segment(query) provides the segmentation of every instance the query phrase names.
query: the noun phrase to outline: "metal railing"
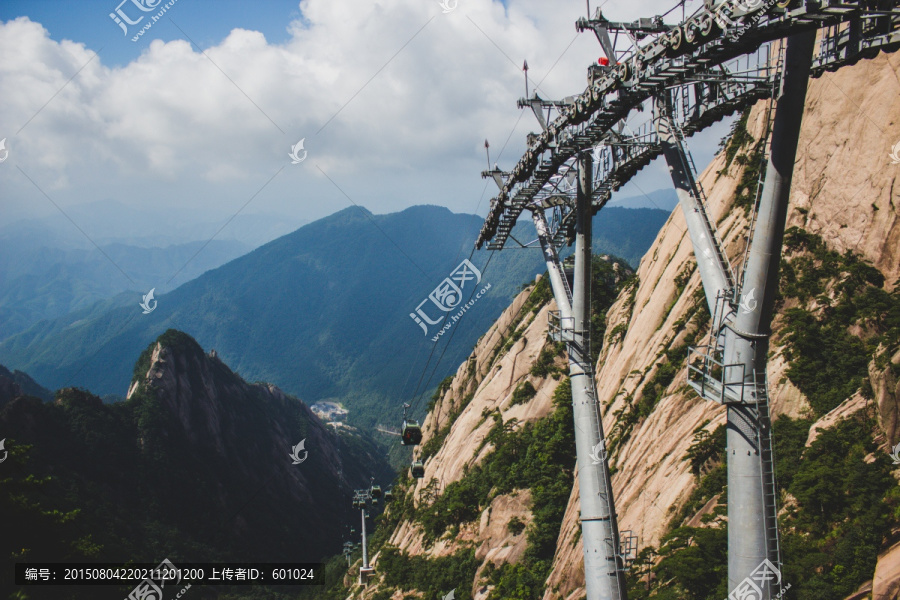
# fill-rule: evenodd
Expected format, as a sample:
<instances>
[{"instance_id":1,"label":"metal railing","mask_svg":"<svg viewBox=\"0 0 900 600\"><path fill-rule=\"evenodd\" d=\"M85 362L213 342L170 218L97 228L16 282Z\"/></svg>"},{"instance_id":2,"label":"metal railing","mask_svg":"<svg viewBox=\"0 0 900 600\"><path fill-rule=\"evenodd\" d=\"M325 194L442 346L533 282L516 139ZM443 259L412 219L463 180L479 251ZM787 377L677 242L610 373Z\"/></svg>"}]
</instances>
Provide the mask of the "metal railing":
<instances>
[{"instance_id":1,"label":"metal railing","mask_svg":"<svg viewBox=\"0 0 900 600\"><path fill-rule=\"evenodd\" d=\"M748 384L744 379L746 366L742 363L734 364L726 364L720 359L721 351L717 348L706 346L689 347L687 361L688 371L687 375L688 383L702 398L724 404L754 404L759 401L758 394L744 392L749 387L756 387L755 382Z\"/></svg>"},{"instance_id":2,"label":"metal railing","mask_svg":"<svg viewBox=\"0 0 900 600\"><path fill-rule=\"evenodd\" d=\"M561 317L560 311L550 311L548 315L548 333L553 340L559 342L574 343L576 340L576 332L574 326L574 317Z\"/></svg>"}]
</instances>

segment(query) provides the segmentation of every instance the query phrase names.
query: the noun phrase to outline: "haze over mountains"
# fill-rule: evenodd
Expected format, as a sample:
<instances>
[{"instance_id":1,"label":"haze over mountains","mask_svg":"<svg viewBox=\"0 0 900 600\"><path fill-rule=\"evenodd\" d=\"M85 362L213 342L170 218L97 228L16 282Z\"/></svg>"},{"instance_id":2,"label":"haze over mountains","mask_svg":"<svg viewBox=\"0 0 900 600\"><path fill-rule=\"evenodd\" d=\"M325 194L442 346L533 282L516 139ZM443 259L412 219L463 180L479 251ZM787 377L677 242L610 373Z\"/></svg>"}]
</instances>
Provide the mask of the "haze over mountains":
<instances>
[{"instance_id":1,"label":"haze over mountains","mask_svg":"<svg viewBox=\"0 0 900 600\"><path fill-rule=\"evenodd\" d=\"M89 309L102 312L112 306L132 303L136 292L145 293L154 286L158 294L164 293L273 239L302 224L269 215L237 215L229 222L229 216L216 216L200 211L185 209L134 208L115 201L97 201L69 208L46 217L18 219L0 226L0 253L5 259L0 265L0 281L5 282L0 291L0 341L45 319L52 319L74 311Z\"/></svg>"},{"instance_id":2,"label":"haze over mountains","mask_svg":"<svg viewBox=\"0 0 900 600\"><path fill-rule=\"evenodd\" d=\"M354 206L294 231L189 282L170 293L157 296L158 306L151 314L142 314L137 293L126 306L112 302L39 323L0 343L0 363L27 372L48 388L80 385L98 394L124 394L131 376L134 355L168 328L189 332L204 348L213 349L246 379L269 381L308 402L338 398L351 407L351 420L371 424L385 417L385 406L396 407L415 393L419 375L428 362L430 375L419 385L419 393L435 386L465 356L522 285L546 269L537 249L495 253L479 251L471 259L483 276L478 288L492 286L441 339L429 363L438 326L432 326L427 337L409 315L470 252L482 219L474 215L454 214L442 207L417 206L398 213L377 216ZM668 214L661 210L608 208L595 220L595 251L616 254L635 264L649 246ZM533 228L524 222L515 237L524 243L533 240ZM475 289L465 288L464 298Z\"/></svg>"},{"instance_id":3,"label":"haze over mountains","mask_svg":"<svg viewBox=\"0 0 900 600\"><path fill-rule=\"evenodd\" d=\"M677 195L673 189L659 189L642 195L611 199L607 205L608 208L616 207L627 208L653 208L670 212L677 206L678 202Z\"/></svg>"}]
</instances>

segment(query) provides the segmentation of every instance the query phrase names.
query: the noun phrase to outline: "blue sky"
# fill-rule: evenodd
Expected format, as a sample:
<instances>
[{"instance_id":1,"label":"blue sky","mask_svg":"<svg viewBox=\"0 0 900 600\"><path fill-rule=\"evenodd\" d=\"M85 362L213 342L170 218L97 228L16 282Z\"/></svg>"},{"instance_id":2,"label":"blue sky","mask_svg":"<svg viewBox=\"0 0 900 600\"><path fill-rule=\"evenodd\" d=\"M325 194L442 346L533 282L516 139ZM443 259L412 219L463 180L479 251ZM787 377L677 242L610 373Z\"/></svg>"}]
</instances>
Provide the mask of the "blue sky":
<instances>
[{"instance_id":1,"label":"blue sky","mask_svg":"<svg viewBox=\"0 0 900 600\"><path fill-rule=\"evenodd\" d=\"M57 41L67 39L85 43L102 57L103 63L112 66L121 66L137 58L146 46L146 41L132 42L108 16L118 5L121 0L80 0L76 3L69 0L6 0L0 4L0 20L5 21L24 16L40 23L48 30L51 38ZM220 42L235 28L253 29L262 33L268 42L278 44L283 43L290 38L287 28L288 23L301 17L298 0L267 0L263 2L250 2L238 0L217 0L213 2L198 0L178 0L167 15L187 32L195 42L205 49ZM153 37L167 42L182 38L183 34L167 19L153 28Z\"/></svg>"}]
</instances>

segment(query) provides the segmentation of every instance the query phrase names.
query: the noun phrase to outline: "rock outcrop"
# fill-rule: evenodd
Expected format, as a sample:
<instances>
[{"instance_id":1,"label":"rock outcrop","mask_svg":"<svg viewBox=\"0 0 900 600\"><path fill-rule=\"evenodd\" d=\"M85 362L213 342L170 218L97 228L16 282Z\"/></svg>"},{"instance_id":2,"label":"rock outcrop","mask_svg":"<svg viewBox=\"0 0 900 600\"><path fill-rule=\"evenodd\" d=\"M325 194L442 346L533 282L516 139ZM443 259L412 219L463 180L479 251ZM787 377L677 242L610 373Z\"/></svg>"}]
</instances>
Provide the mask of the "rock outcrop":
<instances>
[{"instance_id":1,"label":"rock outcrop","mask_svg":"<svg viewBox=\"0 0 900 600\"><path fill-rule=\"evenodd\" d=\"M238 514L233 525L235 534L264 538L254 524L257 512L266 512L265 522L296 523L295 538L308 541L307 558L314 561L323 557L322 540L328 540L331 548L339 547L342 524L354 518L349 499L354 488L368 487L370 475L384 481L389 471L385 461L373 444L349 439L354 433L337 433L320 421L304 403L283 393L278 387L267 383L248 384L212 353L206 355L197 343L187 335L170 329L146 350L137 363L135 378L128 391L128 401L157 402L167 417L150 437L142 436L140 443L144 453L175 447L203 459L219 476L215 487L217 494L204 502ZM303 450L298 451L299 464L290 459L293 447L303 440ZM238 503L251 497L252 510L242 509ZM261 543L272 545L272 539Z\"/></svg>"},{"instance_id":2,"label":"rock outcrop","mask_svg":"<svg viewBox=\"0 0 900 600\"><path fill-rule=\"evenodd\" d=\"M795 167L787 226L797 226L820 235L831 250L857 252L884 273L887 289L893 289L900 274L900 229L897 212L900 192L895 184L899 171L890 164L889 149L900 137L900 105L897 101L899 54L882 55L811 81ZM607 341L597 367L598 397L604 407L604 426L608 434L616 426L617 412L626 408L627 399L639 402L643 385L665 362L663 351L682 342L691 329L675 326L689 315L699 280L681 209L677 207L637 269L640 283L634 296L623 295L608 313L608 329L627 328L623 337ZM708 431L725 421L724 407L702 400L686 388L686 368L679 363L678 372L649 417L635 426L631 436L616 452L613 483L620 530L630 530L638 536L640 546L657 545L672 515L683 503L696 484L685 457L695 429L709 419ZM744 211L730 209L742 170L735 164L726 169L725 155L718 155L699 178L709 198L711 214L734 266L738 269L749 224ZM582 546L572 541L579 526L577 521L578 487L572 493L544 600L583 598ZM772 346L768 369L773 417L810 415L808 402L784 375L788 364L777 345ZM897 384L889 372L873 368L870 373L878 397L879 413L893 443L897 436ZM757 140L764 129L764 102L760 102L749 115L747 130ZM679 274L694 271L679 295L676 282ZM858 398L847 400L857 411L866 403ZM777 339L782 321L776 316L773 334ZM831 414L815 429L835 420ZM834 411L846 416L846 405Z\"/></svg>"}]
</instances>

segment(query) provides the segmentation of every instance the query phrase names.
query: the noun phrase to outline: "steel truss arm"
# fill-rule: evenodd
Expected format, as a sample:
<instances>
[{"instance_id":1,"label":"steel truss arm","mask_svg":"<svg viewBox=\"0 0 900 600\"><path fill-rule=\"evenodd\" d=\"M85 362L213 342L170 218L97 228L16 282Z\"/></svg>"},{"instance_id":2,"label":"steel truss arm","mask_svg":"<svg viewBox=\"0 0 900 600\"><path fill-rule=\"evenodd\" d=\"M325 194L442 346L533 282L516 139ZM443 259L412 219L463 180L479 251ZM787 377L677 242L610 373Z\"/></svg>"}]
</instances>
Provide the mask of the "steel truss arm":
<instances>
[{"instance_id":1,"label":"steel truss arm","mask_svg":"<svg viewBox=\"0 0 900 600\"><path fill-rule=\"evenodd\" d=\"M773 81L777 78L775 69L770 66L770 53L767 45L756 52L752 58L740 58L708 72L703 81L690 81L672 87L669 92L674 99L673 116L680 130L689 135L706 127L738 109L770 95ZM599 135L589 128L567 140L566 144L590 139L596 165L593 177L592 204L595 213L605 205L613 193L662 152L652 121L648 120L635 127L627 127L621 119ZM540 188L522 187L506 205L495 197L479 238L486 240L488 249L501 249L521 212L535 199L548 207L547 199L557 194L559 182L574 170L575 158L560 152L547 152L539 158L535 173L544 177ZM504 172L501 198L512 174ZM571 228L567 236L569 244L575 240ZM482 175L495 174L497 170Z\"/></svg>"},{"instance_id":2,"label":"steel truss arm","mask_svg":"<svg viewBox=\"0 0 900 600\"><path fill-rule=\"evenodd\" d=\"M503 247L505 233L557 169L575 155L595 145L611 129L634 109L665 88L681 85L691 79L712 77L715 67L741 56L752 55L762 44L803 30L824 28L820 54L813 74L854 62L876 51L900 48L900 18L896 13L900 0L889 0L887 8L869 12L863 0L842 3L809 3L795 7L790 3L762 4L748 11L741 10L735 0L727 0L712 7L700 9L682 24L670 28L669 33L646 34L650 41L639 46L633 41L631 54L623 57L621 64L603 74L570 103L557 107L559 115L545 127L509 174L499 195L493 199L488 217L476 243L478 248L490 241L493 248ZM729 107L727 114L750 104L758 98L747 97ZM696 130L706 127L717 119L698 120ZM841 23L854 25L850 34L837 27ZM720 16L727 19L727 28L723 30ZM692 133L687 126L682 126L686 133Z\"/></svg>"}]
</instances>

